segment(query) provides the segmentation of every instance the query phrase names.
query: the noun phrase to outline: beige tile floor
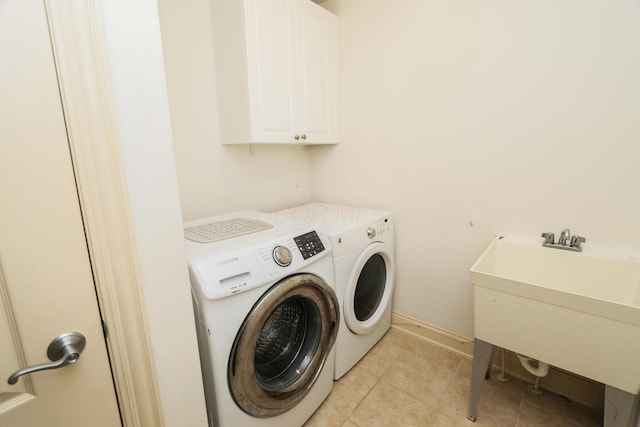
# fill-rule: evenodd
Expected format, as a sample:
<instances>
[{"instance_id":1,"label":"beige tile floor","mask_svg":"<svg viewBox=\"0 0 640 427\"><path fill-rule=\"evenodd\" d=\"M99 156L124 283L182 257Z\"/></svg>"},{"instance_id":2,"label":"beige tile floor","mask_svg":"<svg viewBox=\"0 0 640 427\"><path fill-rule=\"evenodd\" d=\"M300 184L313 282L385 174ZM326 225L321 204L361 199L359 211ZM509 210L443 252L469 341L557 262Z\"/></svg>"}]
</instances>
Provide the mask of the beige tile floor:
<instances>
[{"instance_id":1,"label":"beige tile floor","mask_svg":"<svg viewBox=\"0 0 640 427\"><path fill-rule=\"evenodd\" d=\"M392 327L382 340L347 374L334 384L333 391L304 427L365 427L386 426L457 427L462 426L489 427L571 427L582 426L593 427L601 425L596 411L546 391L538 397L529 391L529 385L514 378L506 384L495 380L495 375L483 386L476 423L469 422L466 418L469 393L470 374L472 365L469 359L427 342L411 334Z\"/></svg>"}]
</instances>

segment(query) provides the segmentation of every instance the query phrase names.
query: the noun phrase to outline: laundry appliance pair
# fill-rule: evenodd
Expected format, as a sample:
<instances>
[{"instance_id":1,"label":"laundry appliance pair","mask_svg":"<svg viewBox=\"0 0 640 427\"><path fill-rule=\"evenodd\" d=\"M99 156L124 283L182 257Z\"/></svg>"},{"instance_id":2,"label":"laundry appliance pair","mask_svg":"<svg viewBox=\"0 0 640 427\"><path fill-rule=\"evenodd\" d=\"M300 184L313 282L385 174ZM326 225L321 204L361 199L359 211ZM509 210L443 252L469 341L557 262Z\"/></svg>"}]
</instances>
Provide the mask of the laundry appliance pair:
<instances>
[{"instance_id":1,"label":"laundry appliance pair","mask_svg":"<svg viewBox=\"0 0 640 427\"><path fill-rule=\"evenodd\" d=\"M392 217L389 213L313 203L273 214L245 211L185 223L185 236L209 422L218 427L236 426L259 427L302 425L321 404L331 391L334 379L343 375L381 338L389 327L394 265Z\"/></svg>"}]
</instances>

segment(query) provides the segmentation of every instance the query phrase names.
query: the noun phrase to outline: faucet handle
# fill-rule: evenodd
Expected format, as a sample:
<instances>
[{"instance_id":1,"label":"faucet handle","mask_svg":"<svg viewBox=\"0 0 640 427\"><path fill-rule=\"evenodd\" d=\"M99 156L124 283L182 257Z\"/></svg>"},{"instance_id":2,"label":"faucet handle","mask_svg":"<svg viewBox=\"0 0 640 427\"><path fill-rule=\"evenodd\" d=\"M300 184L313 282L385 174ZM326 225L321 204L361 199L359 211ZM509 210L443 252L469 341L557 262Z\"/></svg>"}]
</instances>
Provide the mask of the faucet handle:
<instances>
[{"instance_id":1,"label":"faucet handle","mask_svg":"<svg viewBox=\"0 0 640 427\"><path fill-rule=\"evenodd\" d=\"M544 232L546 233L542 233L541 237L545 238L545 242L543 243L547 243L554 244L555 237L554 233L550 232Z\"/></svg>"},{"instance_id":2,"label":"faucet handle","mask_svg":"<svg viewBox=\"0 0 640 427\"><path fill-rule=\"evenodd\" d=\"M581 236L575 235L571 237L570 241L570 245L571 247L580 248L581 244L582 243L586 242L586 238Z\"/></svg>"}]
</instances>

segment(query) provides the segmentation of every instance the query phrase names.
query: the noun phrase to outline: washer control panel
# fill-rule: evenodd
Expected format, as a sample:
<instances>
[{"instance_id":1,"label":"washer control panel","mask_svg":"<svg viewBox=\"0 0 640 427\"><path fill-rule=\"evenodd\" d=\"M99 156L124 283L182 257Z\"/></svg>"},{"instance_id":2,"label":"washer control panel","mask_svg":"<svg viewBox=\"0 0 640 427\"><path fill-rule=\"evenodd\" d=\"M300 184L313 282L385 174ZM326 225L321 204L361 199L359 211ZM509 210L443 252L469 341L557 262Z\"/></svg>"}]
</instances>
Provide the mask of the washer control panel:
<instances>
[{"instance_id":1,"label":"washer control panel","mask_svg":"<svg viewBox=\"0 0 640 427\"><path fill-rule=\"evenodd\" d=\"M390 218L385 218L375 223L370 225L367 229L367 236L369 239L373 239L377 237L382 238L392 230L392 226Z\"/></svg>"},{"instance_id":2,"label":"washer control panel","mask_svg":"<svg viewBox=\"0 0 640 427\"><path fill-rule=\"evenodd\" d=\"M297 229L287 235L281 235L275 239L271 239L252 245L238 245L236 250L204 251L189 258L189 269L192 286L198 286L206 297L212 300L247 291L279 279L317 261L324 256L330 256L331 243L325 236L309 227ZM209 244L215 247L219 242Z\"/></svg>"},{"instance_id":3,"label":"washer control panel","mask_svg":"<svg viewBox=\"0 0 640 427\"><path fill-rule=\"evenodd\" d=\"M316 231L311 231L304 234L293 238L296 244L302 255L305 260L314 256L324 251L325 248L321 240Z\"/></svg>"}]
</instances>

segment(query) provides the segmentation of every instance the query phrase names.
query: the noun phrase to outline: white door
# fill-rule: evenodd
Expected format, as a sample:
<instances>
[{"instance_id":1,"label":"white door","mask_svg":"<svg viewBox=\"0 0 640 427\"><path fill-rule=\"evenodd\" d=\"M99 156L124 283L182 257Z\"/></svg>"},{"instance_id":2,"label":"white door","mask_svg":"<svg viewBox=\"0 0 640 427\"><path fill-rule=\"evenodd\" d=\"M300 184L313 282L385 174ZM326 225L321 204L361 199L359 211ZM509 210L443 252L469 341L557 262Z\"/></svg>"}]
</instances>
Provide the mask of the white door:
<instances>
[{"instance_id":1,"label":"white door","mask_svg":"<svg viewBox=\"0 0 640 427\"><path fill-rule=\"evenodd\" d=\"M43 1L35 0L0 0L0 398L0 427L117 426L121 425L101 323L75 183ZM75 363L19 377L13 386L6 381L16 371L24 367L51 362L47 355L47 348L53 339L66 332L80 332L86 339L86 346Z\"/></svg>"}]
</instances>

